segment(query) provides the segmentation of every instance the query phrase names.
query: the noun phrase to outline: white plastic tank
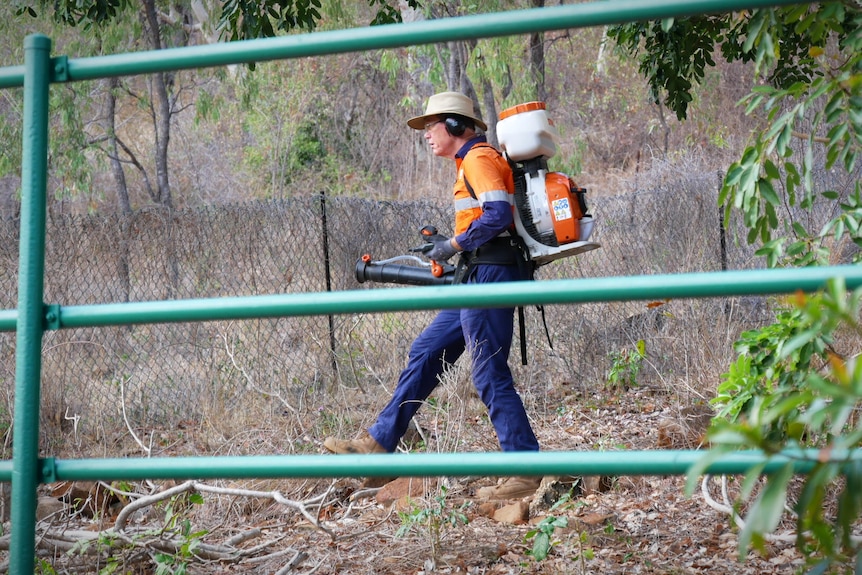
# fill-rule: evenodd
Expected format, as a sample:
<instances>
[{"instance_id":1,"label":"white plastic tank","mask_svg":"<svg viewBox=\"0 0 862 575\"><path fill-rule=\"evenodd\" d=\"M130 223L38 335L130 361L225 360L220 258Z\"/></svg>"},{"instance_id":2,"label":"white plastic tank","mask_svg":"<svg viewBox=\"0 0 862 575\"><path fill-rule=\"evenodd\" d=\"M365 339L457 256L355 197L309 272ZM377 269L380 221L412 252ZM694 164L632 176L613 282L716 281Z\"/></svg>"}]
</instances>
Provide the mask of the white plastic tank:
<instances>
[{"instance_id":1,"label":"white plastic tank","mask_svg":"<svg viewBox=\"0 0 862 575\"><path fill-rule=\"evenodd\" d=\"M517 105L502 111L499 115L497 126L497 137L501 148L512 161L522 161L540 157L550 158L554 156L557 148L556 143L559 136L558 132L547 114L545 103L536 101Z\"/></svg>"}]
</instances>

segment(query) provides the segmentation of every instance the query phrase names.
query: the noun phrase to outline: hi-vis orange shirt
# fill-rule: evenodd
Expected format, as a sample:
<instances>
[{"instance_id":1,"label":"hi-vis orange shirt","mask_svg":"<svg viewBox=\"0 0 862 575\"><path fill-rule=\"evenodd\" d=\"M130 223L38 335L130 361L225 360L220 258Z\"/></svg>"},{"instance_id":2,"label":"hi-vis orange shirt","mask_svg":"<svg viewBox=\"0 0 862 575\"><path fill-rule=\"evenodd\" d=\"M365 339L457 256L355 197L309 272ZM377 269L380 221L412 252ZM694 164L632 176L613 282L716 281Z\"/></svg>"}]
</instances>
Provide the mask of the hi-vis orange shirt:
<instances>
[{"instance_id":1,"label":"hi-vis orange shirt","mask_svg":"<svg viewBox=\"0 0 862 575\"><path fill-rule=\"evenodd\" d=\"M506 159L497 151L487 143L483 135L469 141L456 155L457 179L454 186L455 218L455 239L464 251L472 251L505 231L512 229L514 214L514 181L511 169ZM467 181L472 188L475 198L469 192Z\"/></svg>"}]
</instances>

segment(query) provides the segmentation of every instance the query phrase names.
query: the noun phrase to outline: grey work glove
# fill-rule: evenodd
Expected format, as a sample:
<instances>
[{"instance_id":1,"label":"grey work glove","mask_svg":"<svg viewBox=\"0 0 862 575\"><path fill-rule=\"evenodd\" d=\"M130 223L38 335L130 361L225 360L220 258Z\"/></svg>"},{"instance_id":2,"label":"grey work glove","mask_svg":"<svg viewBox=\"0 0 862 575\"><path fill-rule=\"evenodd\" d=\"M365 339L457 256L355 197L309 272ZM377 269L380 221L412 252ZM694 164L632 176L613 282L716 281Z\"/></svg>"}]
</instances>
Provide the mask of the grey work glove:
<instances>
[{"instance_id":1,"label":"grey work glove","mask_svg":"<svg viewBox=\"0 0 862 575\"><path fill-rule=\"evenodd\" d=\"M450 238L438 234L429 238L430 248L423 253L430 259L437 261L446 261L456 254L458 251L451 245Z\"/></svg>"}]
</instances>

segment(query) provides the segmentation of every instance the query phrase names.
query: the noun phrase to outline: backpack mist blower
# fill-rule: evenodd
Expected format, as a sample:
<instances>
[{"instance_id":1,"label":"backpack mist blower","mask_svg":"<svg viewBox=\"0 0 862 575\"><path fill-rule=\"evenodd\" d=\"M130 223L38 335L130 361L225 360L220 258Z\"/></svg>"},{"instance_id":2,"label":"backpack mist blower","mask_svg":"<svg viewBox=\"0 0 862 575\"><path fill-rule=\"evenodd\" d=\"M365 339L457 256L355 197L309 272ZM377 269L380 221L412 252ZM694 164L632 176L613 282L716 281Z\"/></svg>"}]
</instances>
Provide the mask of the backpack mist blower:
<instances>
[{"instance_id":1,"label":"backpack mist blower","mask_svg":"<svg viewBox=\"0 0 862 575\"><path fill-rule=\"evenodd\" d=\"M497 136L504 155L512 168L514 177L515 229L525 245L530 260L535 267L563 258L600 248L600 244L588 241L594 227L594 219L588 212L585 200L586 189L581 188L566 174L548 171L548 160L556 154L559 135L553 123L548 116L544 102L530 102L512 107L501 112L497 126ZM355 277L361 283L368 281L414 285L445 285L453 283L456 268L425 261L414 255L397 256L386 260L374 261L366 254L356 262ZM410 252L423 252L425 248L412 248ZM420 231L425 236L430 225ZM467 181L468 189L473 190Z\"/></svg>"},{"instance_id":2,"label":"backpack mist blower","mask_svg":"<svg viewBox=\"0 0 862 575\"><path fill-rule=\"evenodd\" d=\"M526 244L531 260L538 266L563 258L593 250L601 245L588 241L594 226L594 220L587 210L585 199L586 189L578 187L570 177L561 172L548 172L548 160L556 154L558 133L547 114L544 102L531 102L509 108L500 113L496 131L501 149L512 167L515 181L516 230Z\"/></svg>"}]
</instances>

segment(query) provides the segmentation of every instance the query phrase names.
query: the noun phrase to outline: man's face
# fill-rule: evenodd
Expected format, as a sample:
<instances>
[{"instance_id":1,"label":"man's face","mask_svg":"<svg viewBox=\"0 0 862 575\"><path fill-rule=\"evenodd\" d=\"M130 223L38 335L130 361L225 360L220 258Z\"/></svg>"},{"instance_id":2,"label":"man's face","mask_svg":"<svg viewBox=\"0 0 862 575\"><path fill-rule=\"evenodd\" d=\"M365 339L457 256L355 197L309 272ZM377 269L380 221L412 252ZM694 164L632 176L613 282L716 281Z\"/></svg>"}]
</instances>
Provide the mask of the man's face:
<instances>
[{"instance_id":1,"label":"man's face","mask_svg":"<svg viewBox=\"0 0 862 575\"><path fill-rule=\"evenodd\" d=\"M454 159L458 143L456 139L449 134L441 117L432 117L427 120L425 124L425 132L424 136L435 156Z\"/></svg>"}]
</instances>

